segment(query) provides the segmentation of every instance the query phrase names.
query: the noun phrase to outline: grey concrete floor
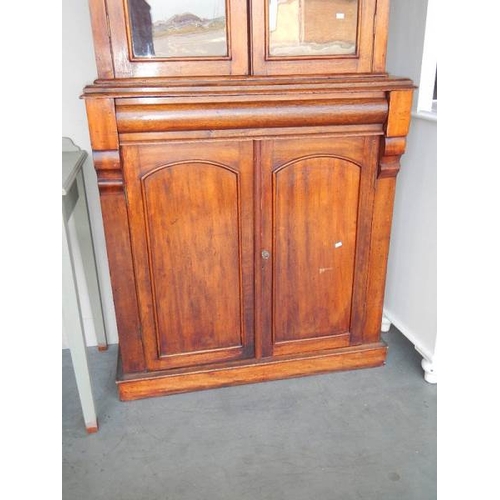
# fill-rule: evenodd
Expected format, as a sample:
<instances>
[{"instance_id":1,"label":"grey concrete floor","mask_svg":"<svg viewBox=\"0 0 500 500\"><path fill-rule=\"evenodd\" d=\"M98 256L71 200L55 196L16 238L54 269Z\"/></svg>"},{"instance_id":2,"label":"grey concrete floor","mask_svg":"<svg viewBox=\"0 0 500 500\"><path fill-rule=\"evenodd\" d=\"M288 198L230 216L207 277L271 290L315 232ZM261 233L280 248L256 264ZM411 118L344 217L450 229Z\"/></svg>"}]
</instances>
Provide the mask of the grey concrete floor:
<instances>
[{"instance_id":1,"label":"grey concrete floor","mask_svg":"<svg viewBox=\"0 0 500 500\"><path fill-rule=\"evenodd\" d=\"M388 363L383 367L190 393L123 403L118 400L114 379L116 366L117 345L103 353L89 347L89 357L100 430L88 436L84 428L69 351L64 350L62 357L63 393L62 438L62 500L254 500L432 500L436 498L436 386L425 383L420 365L421 357L405 337L393 328L382 336L389 346Z\"/></svg>"}]
</instances>

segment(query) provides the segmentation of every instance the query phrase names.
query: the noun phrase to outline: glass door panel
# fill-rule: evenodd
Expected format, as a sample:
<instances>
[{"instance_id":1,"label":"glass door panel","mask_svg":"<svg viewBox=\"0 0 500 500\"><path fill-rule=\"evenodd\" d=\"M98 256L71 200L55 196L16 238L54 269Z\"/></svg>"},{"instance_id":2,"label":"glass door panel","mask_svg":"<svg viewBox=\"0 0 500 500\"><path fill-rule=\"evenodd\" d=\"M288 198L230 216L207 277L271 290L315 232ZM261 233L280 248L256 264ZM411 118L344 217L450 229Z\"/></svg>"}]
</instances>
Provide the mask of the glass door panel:
<instances>
[{"instance_id":1,"label":"glass door panel","mask_svg":"<svg viewBox=\"0 0 500 500\"><path fill-rule=\"evenodd\" d=\"M268 0L268 56L273 57L287 57L308 56L356 55L357 50L358 10L358 0Z\"/></svg>"},{"instance_id":2,"label":"glass door panel","mask_svg":"<svg viewBox=\"0 0 500 500\"><path fill-rule=\"evenodd\" d=\"M183 0L179 2L170 0L128 0L128 17L133 56L137 58L190 58L225 57L229 56L227 29L227 12L225 0Z\"/></svg>"}]
</instances>

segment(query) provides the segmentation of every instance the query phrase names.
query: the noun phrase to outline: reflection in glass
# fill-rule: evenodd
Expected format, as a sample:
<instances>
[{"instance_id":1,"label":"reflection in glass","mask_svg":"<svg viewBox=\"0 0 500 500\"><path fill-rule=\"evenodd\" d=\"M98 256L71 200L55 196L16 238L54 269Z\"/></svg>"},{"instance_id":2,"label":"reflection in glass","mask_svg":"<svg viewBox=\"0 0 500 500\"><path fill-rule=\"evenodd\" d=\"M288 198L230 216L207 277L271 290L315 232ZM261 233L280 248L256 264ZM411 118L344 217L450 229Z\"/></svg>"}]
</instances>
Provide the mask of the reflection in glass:
<instances>
[{"instance_id":1,"label":"reflection in glass","mask_svg":"<svg viewBox=\"0 0 500 500\"><path fill-rule=\"evenodd\" d=\"M128 7L133 53L135 57L161 58L178 57L203 57L228 56L226 24L226 5L225 0L183 0L179 2L170 0L128 0Z\"/></svg>"},{"instance_id":2,"label":"reflection in glass","mask_svg":"<svg viewBox=\"0 0 500 500\"><path fill-rule=\"evenodd\" d=\"M304 56L352 54L356 54L356 46L358 15L358 0L268 0L269 4L268 18L269 26L269 55L274 56Z\"/></svg>"}]
</instances>

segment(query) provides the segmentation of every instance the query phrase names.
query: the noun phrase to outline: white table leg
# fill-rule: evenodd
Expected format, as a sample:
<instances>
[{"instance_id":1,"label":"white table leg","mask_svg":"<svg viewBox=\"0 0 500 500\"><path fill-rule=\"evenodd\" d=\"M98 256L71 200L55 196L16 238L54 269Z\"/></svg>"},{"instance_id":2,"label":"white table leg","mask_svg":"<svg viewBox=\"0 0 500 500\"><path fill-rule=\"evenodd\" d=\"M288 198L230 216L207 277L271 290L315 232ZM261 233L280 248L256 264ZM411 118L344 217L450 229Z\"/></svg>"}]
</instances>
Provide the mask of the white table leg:
<instances>
[{"instance_id":1,"label":"white table leg","mask_svg":"<svg viewBox=\"0 0 500 500\"><path fill-rule=\"evenodd\" d=\"M87 250L88 257L86 260L86 266L83 266L91 309L94 322L94 328L99 350L104 351L108 348L106 336L102 305L100 285L98 280L97 267L93 242L92 229L90 223L90 218L83 174L81 169L77 179L79 193L81 193L79 198L83 206L85 215L86 229L88 232L90 244ZM82 246L81 240L79 245Z\"/></svg>"},{"instance_id":2,"label":"white table leg","mask_svg":"<svg viewBox=\"0 0 500 500\"><path fill-rule=\"evenodd\" d=\"M63 311L63 318L70 350L86 428L89 433L98 431L98 426L88 365L85 340L76 279L72 254L72 248L76 246L76 241L72 244L67 222L63 215L62 224L62 291L65 304Z\"/></svg>"}]
</instances>

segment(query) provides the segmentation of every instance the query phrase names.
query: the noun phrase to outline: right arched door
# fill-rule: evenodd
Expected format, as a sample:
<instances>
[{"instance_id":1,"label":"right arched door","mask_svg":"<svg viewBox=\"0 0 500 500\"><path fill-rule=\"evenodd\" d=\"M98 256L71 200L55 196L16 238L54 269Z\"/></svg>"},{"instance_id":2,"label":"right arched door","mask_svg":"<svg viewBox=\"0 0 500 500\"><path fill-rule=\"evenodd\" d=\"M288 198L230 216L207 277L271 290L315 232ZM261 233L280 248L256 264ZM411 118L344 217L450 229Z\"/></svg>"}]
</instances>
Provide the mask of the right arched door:
<instances>
[{"instance_id":1,"label":"right arched door","mask_svg":"<svg viewBox=\"0 0 500 500\"><path fill-rule=\"evenodd\" d=\"M262 294L264 306L261 325L264 339L263 351L268 355L284 355L343 347L355 344L361 334L362 313L366 299L366 265L369 255L371 224L376 170L375 139L370 137L332 137L319 139L277 140L263 143L262 198L261 206L267 208L262 212L261 252Z\"/></svg>"}]
</instances>

